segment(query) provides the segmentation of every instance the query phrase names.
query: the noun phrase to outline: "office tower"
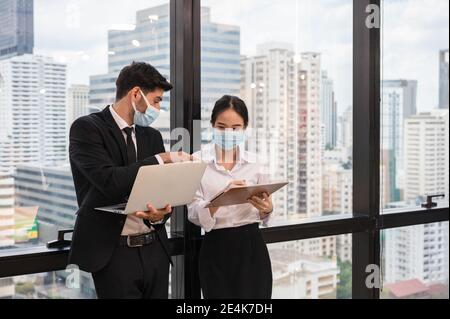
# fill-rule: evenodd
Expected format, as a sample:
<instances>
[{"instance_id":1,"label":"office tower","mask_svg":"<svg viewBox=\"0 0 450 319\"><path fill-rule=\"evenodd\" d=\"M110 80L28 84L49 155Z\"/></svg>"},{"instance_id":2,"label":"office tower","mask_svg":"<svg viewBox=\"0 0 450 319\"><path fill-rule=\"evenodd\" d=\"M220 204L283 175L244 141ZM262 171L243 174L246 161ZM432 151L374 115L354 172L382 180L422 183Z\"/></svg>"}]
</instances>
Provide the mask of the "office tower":
<instances>
[{"instance_id":1,"label":"office tower","mask_svg":"<svg viewBox=\"0 0 450 319\"><path fill-rule=\"evenodd\" d=\"M405 138L404 151L406 180L405 181L405 201L415 203L417 198L429 194L445 194L448 205L449 171L448 165L449 161L449 131L448 127L449 121L448 110L436 110L432 112L415 115L405 121ZM448 275L449 269L448 222L422 225L390 230L386 231L386 279L388 283L416 278L426 283L448 283Z\"/></svg>"},{"instance_id":2,"label":"office tower","mask_svg":"<svg viewBox=\"0 0 450 319\"><path fill-rule=\"evenodd\" d=\"M274 195L274 204L277 210L277 218L285 220L289 218L298 218L297 194L298 186L297 166L298 162L297 130L297 86L297 67L294 61L294 53L291 48L290 44L280 43L266 43L258 46L257 56L241 57L241 96L248 105L251 129L249 140L249 149L258 154L260 162L264 163L272 178L279 180L284 179L291 183Z\"/></svg>"},{"instance_id":3,"label":"office tower","mask_svg":"<svg viewBox=\"0 0 450 319\"><path fill-rule=\"evenodd\" d=\"M125 66L134 61L143 61L151 64L170 80L170 38L169 5L160 6L138 11L136 17L136 27L129 30L109 30L108 35L108 43L109 57L107 74L91 76L90 81L90 106L101 109L114 102L116 89L115 82L119 72ZM209 120L214 103L217 99L226 94L238 95L239 91L240 57L240 27L214 23L210 18L210 9L202 6L202 37L201 42L202 106L203 128L210 127ZM170 100L169 95L162 104L162 112L160 118L153 126L160 130L166 143L170 140L169 135L169 126L170 120L168 112L163 112L169 110Z\"/></svg>"},{"instance_id":4,"label":"office tower","mask_svg":"<svg viewBox=\"0 0 450 319\"><path fill-rule=\"evenodd\" d=\"M337 103L335 99L335 95L333 85L333 80L329 78L326 71L323 71L322 76L322 86L321 107L320 112L321 118L321 122L324 128L322 138L325 149L332 149L336 147L337 137Z\"/></svg>"},{"instance_id":5,"label":"office tower","mask_svg":"<svg viewBox=\"0 0 450 319\"><path fill-rule=\"evenodd\" d=\"M74 185L69 165L57 167L44 167L39 165L29 164L25 164L17 166L15 176L16 205L20 207L38 207L38 215L40 234L39 239L44 243L57 237L57 230L62 229L73 228L75 219L75 214L78 209L78 205Z\"/></svg>"},{"instance_id":6,"label":"office tower","mask_svg":"<svg viewBox=\"0 0 450 319\"><path fill-rule=\"evenodd\" d=\"M66 165L55 167L50 166L46 167L30 164L26 164L17 166L15 177L16 206L21 207L35 207L37 210L37 214L39 234L39 242L44 245L48 242L57 238L58 231L64 229L73 229L78 208L77 199L72 176L70 166ZM57 293L59 297L66 297L70 296L76 298L83 297L95 296L95 292L90 274L81 272L80 285L80 291L73 291L72 295L69 289L65 289L61 287L53 293ZM64 271L57 274L60 278L64 278L68 275ZM47 287L43 285L41 293L45 293Z\"/></svg>"},{"instance_id":7,"label":"office tower","mask_svg":"<svg viewBox=\"0 0 450 319\"><path fill-rule=\"evenodd\" d=\"M449 109L449 49L445 50L441 50L439 54L439 109Z\"/></svg>"},{"instance_id":8,"label":"office tower","mask_svg":"<svg viewBox=\"0 0 450 319\"><path fill-rule=\"evenodd\" d=\"M388 150L389 167L390 191L389 189L390 198L386 198L385 204L391 202L396 202L402 200L402 192L404 188L403 184L404 176L403 166L404 162L403 155L403 127L404 121L416 113L417 81L403 80L383 80L382 97L381 124L381 150Z\"/></svg>"},{"instance_id":9,"label":"office tower","mask_svg":"<svg viewBox=\"0 0 450 319\"><path fill-rule=\"evenodd\" d=\"M5 59L16 55L33 54L34 40L33 11L33 0L0 0L0 59Z\"/></svg>"},{"instance_id":10,"label":"office tower","mask_svg":"<svg viewBox=\"0 0 450 319\"><path fill-rule=\"evenodd\" d=\"M70 128L71 124L78 118L89 114L89 85L71 85L68 90L68 95L67 99L68 104L67 117L67 127Z\"/></svg>"}]
</instances>

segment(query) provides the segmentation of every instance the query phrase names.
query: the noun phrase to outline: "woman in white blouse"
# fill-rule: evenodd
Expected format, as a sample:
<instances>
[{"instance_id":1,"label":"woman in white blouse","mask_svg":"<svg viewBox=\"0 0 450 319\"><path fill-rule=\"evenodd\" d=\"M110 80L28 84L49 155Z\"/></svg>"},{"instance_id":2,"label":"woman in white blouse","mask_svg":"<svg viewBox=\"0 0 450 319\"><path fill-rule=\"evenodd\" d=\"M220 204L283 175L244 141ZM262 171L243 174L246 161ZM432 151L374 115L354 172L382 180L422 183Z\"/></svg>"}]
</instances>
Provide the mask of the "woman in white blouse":
<instances>
[{"instance_id":1,"label":"woman in white blouse","mask_svg":"<svg viewBox=\"0 0 450 319\"><path fill-rule=\"evenodd\" d=\"M249 124L247 107L243 101L237 97L231 96L225 96L216 102L212 113L211 122L214 129L213 142L204 150L193 155L208 164L199 189L196 194L195 200L188 206L189 212L189 220L204 229L206 233L201 247L199 259L199 267L200 279L203 295L207 299L230 298L257 299L270 299L272 292L272 274L270 258L259 227L260 223L266 223L273 210L272 200L266 193L249 199L248 204L244 204L217 208L205 208L209 203L209 199L227 187L243 185L254 185L268 182L267 176L263 174L262 167L256 160L255 155L245 151L244 147L245 137L245 131Z\"/></svg>"}]
</instances>

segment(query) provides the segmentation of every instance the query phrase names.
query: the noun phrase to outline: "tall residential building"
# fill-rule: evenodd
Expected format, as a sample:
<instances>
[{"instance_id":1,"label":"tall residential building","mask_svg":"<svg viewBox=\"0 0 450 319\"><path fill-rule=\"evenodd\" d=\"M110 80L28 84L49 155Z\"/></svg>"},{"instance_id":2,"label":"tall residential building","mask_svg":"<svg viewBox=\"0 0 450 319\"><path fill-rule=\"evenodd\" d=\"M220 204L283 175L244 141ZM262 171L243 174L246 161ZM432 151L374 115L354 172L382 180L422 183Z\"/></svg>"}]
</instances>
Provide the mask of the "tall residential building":
<instances>
[{"instance_id":1,"label":"tall residential building","mask_svg":"<svg viewBox=\"0 0 450 319\"><path fill-rule=\"evenodd\" d=\"M429 113L423 113L413 116L405 121L405 143L404 150L406 180L405 181L405 200L415 202L418 197L430 194L445 194L447 205L449 196L449 170L448 166L449 160L449 115L448 110L436 110ZM386 279L387 283L411 279L418 279L427 283L448 283L449 273L449 251L448 222L425 225L421 225L390 230L386 231Z\"/></svg>"},{"instance_id":2,"label":"tall residential building","mask_svg":"<svg viewBox=\"0 0 450 319\"><path fill-rule=\"evenodd\" d=\"M150 63L162 73L166 78L170 79L170 38L169 5L163 5L138 11L136 15L136 25L134 29L126 30L109 30L108 35L108 43L109 57L107 74L91 76L90 81L90 106L101 109L114 102L116 89L115 82L119 72L125 66L134 61L142 61ZM203 128L209 127L209 119L215 100L226 94L239 94L240 77L240 27L214 23L210 18L210 9L202 6L201 45L202 103L202 115L204 119ZM170 116L168 112L170 103L169 96L162 104L162 112L158 121L154 123L154 127L160 130L166 143L170 140L169 135Z\"/></svg>"},{"instance_id":3,"label":"tall residential building","mask_svg":"<svg viewBox=\"0 0 450 319\"><path fill-rule=\"evenodd\" d=\"M273 179L283 179L291 182L288 186L274 195L274 204L277 208L277 217L284 220L298 217L298 205L297 200L298 184L297 167L298 163L297 128L298 113L297 86L297 66L294 62L294 54L290 44L280 43L266 43L258 46L258 52L257 56L241 57L241 96L249 108L250 124L252 128L250 135L249 148L259 155L259 160L265 164Z\"/></svg>"},{"instance_id":4,"label":"tall residential building","mask_svg":"<svg viewBox=\"0 0 450 319\"><path fill-rule=\"evenodd\" d=\"M341 155L338 160L332 159L324 159L323 166L322 202L323 208L323 213L327 215L352 214L353 212L353 172L351 168L345 167L345 163L342 163L343 156ZM352 245L351 234L345 234L336 236L336 246L335 248L336 254L342 262L351 261L352 253ZM325 153L330 153L335 151L328 152Z\"/></svg>"},{"instance_id":5,"label":"tall residential building","mask_svg":"<svg viewBox=\"0 0 450 319\"><path fill-rule=\"evenodd\" d=\"M353 156L353 110L351 105L338 117L338 126L337 124L338 132L338 137L337 141L338 147L342 149L344 153L344 157L350 160Z\"/></svg>"},{"instance_id":6,"label":"tall residential building","mask_svg":"<svg viewBox=\"0 0 450 319\"><path fill-rule=\"evenodd\" d=\"M0 0L0 59L8 58L16 55L33 54L34 40L33 9L33 0Z\"/></svg>"},{"instance_id":7,"label":"tall residential building","mask_svg":"<svg viewBox=\"0 0 450 319\"><path fill-rule=\"evenodd\" d=\"M322 90L320 115L321 117L321 122L324 127L324 131L322 136L323 144L326 149L334 149L337 145L337 103L335 99L335 95L333 85L333 80L328 77L326 72L323 70L322 77Z\"/></svg>"},{"instance_id":8,"label":"tall residential building","mask_svg":"<svg viewBox=\"0 0 450 319\"><path fill-rule=\"evenodd\" d=\"M447 202L449 198L449 115L448 110L435 110L428 113L421 113L405 121L405 138L404 142L405 162L405 171L406 175L405 184L405 201L415 201L418 196L424 196L428 194L445 194Z\"/></svg>"},{"instance_id":9,"label":"tall residential building","mask_svg":"<svg viewBox=\"0 0 450 319\"><path fill-rule=\"evenodd\" d=\"M89 114L89 85L71 85L68 90L67 103L68 103L67 116L67 126L70 127L73 122L80 117L84 116Z\"/></svg>"},{"instance_id":10,"label":"tall residential building","mask_svg":"<svg viewBox=\"0 0 450 319\"><path fill-rule=\"evenodd\" d=\"M390 185L390 191L389 189L390 198L386 199L386 202L396 202L402 200L402 191L404 188L404 172L403 168L404 164L403 153L403 127L404 121L416 113L417 80L385 80L383 83L382 95L381 126L381 149L389 151Z\"/></svg>"},{"instance_id":11,"label":"tall residential building","mask_svg":"<svg viewBox=\"0 0 450 319\"><path fill-rule=\"evenodd\" d=\"M0 89L3 93L0 97L0 143L2 147L0 151L1 167L10 167L23 162L32 162L57 164L63 162L66 158L66 65L55 61L52 58L32 55L23 55L0 61ZM11 148L11 153L3 152L3 147Z\"/></svg>"},{"instance_id":12,"label":"tall residential building","mask_svg":"<svg viewBox=\"0 0 450 319\"><path fill-rule=\"evenodd\" d=\"M441 50L439 54L439 109L449 109L449 49L445 50Z\"/></svg>"},{"instance_id":13,"label":"tall residential building","mask_svg":"<svg viewBox=\"0 0 450 319\"><path fill-rule=\"evenodd\" d=\"M294 220L309 217L320 216L322 211L321 198L321 155L322 149L320 109L321 101L321 71L320 54L310 52L300 54L301 62L298 62L290 44L282 43L266 43L259 46L256 56L242 57L241 62L241 95L249 107L250 119L253 129L250 149L259 154L261 162L265 163L273 179L284 179L290 182L289 186L277 193L274 197L278 218Z\"/></svg>"},{"instance_id":14,"label":"tall residential building","mask_svg":"<svg viewBox=\"0 0 450 319\"><path fill-rule=\"evenodd\" d=\"M1 201L2 219L10 220L14 218L14 175L16 166L23 163L33 163L53 165L64 162L66 157L66 65L56 62L51 58L26 54L6 59L0 61L0 130L0 187L3 194Z\"/></svg>"},{"instance_id":15,"label":"tall residential building","mask_svg":"<svg viewBox=\"0 0 450 319\"><path fill-rule=\"evenodd\" d=\"M301 53L301 60L298 70L298 133L298 155L299 160L297 173L299 177L299 192L293 196L298 196L298 212L301 216L310 217L316 217L322 215L322 177L321 118L320 116L322 72L321 67L321 54L313 52Z\"/></svg>"}]
</instances>

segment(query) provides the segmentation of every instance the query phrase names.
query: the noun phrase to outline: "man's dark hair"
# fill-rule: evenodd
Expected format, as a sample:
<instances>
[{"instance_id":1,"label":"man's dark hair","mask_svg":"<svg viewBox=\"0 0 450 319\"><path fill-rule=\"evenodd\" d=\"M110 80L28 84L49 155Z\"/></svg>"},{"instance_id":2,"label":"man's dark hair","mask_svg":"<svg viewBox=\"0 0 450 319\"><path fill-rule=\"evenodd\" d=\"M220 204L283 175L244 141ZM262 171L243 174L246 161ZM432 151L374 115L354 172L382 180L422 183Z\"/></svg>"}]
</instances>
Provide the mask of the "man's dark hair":
<instances>
[{"instance_id":1,"label":"man's dark hair","mask_svg":"<svg viewBox=\"0 0 450 319\"><path fill-rule=\"evenodd\" d=\"M174 87L151 65L144 62L133 62L132 64L125 67L121 70L116 82L116 102L127 95L129 91L135 87L140 87L145 94L159 88L163 89L165 92L170 90Z\"/></svg>"}]
</instances>

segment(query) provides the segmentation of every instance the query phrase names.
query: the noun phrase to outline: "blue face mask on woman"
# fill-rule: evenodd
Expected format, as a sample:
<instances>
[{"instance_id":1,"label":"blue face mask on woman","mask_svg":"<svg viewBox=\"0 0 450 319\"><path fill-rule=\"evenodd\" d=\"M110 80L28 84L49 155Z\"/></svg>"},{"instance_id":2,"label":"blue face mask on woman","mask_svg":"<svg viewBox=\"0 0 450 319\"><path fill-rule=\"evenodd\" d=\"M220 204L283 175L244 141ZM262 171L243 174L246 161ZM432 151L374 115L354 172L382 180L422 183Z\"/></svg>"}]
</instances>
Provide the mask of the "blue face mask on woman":
<instances>
[{"instance_id":1,"label":"blue face mask on woman","mask_svg":"<svg viewBox=\"0 0 450 319\"><path fill-rule=\"evenodd\" d=\"M158 117L159 117L160 111L160 110L152 106L149 102L144 93L140 90L139 90L147 106L145 113L143 113L137 110L136 105L133 101L132 104L133 107L135 112L134 119L134 124L144 127L148 127L155 122Z\"/></svg>"},{"instance_id":2,"label":"blue face mask on woman","mask_svg":"<svg viewBox=\"0 0 450 319\"><path fill-rule=\"evenodd\" d=\"M245 131L243 130L228 131L228 130L224 131L222 130L214 129L213 138L213 143L220 147L223 150L228 151L232 150L236 148L245 142Z\"/></svg>"}]
</instances>

